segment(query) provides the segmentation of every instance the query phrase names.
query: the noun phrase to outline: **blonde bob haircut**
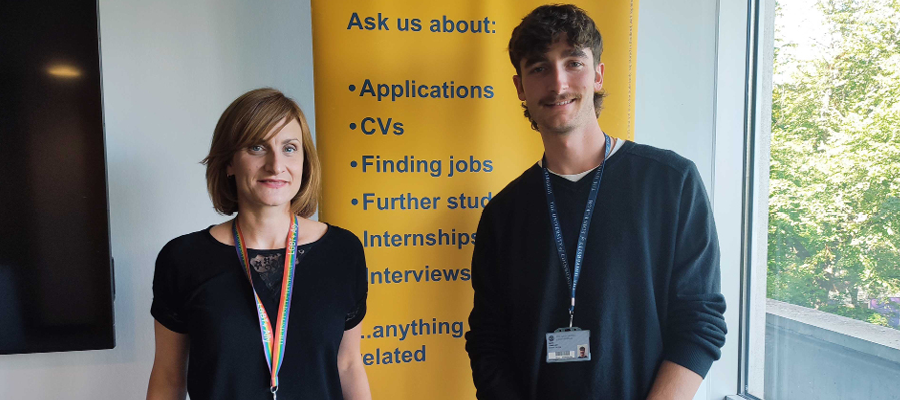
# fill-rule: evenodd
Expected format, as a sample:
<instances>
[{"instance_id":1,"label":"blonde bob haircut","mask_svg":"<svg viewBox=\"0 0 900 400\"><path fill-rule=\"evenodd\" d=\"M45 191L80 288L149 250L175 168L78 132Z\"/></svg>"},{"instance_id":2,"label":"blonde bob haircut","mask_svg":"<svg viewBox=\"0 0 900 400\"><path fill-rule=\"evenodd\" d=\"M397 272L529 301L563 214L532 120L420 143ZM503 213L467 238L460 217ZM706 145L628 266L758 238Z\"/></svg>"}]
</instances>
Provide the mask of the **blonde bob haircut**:
<instances>
[{"instance_id":1,"label":"blonde bob haircut","mask_svg":"<svg viewBox=\"0 0 900 400\"><path fill-rule=\"evenodd\" d=\"M321 169L307 121L299 106L292 100L279 91L271 88L262 88L250 91L235 99L222 114L215 128L208 156L202 162L206 167L206 177L209 194L215 208L220 214L231 215L238 211L238 198L235 178L227 176L227 169L238 151L265 141L269 132L277 132L290 121L297 120L302 130L303 166L302 178L299 191L291 200L290 212L305 218L310 216L315 212L321 191Z\"/></svg>"}]
</instances>

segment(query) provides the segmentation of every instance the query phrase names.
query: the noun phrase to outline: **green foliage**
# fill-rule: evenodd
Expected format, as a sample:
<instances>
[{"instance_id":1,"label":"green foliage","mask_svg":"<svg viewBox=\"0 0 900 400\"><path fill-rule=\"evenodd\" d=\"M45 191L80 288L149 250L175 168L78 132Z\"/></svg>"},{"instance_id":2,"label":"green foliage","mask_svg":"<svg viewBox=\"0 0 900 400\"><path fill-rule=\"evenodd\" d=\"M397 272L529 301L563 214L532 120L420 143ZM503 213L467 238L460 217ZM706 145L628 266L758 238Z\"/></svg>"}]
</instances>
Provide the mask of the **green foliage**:
<instances>
[{"instance_id":1,"label":"green foliage","mask_svg":"<svg viewBox=\"0 0 900 400\"><path fill-rule=\"evenodd\" d=\"M876 325L885 326L889 326L888 321L888 320L885 316L878 314L871 314L867 319L867 321Z\"/></svg>"},{"instance_id":2,"label":"green foliage","mask_svg":"<svg viewBox=\"0 0 900 400\"><path fill-rule=\"evenodd\" d=\"M825 45L813 60L799 59L782 50L794 45L776 37L775 73L785 78L774 86L773 97L769 206L767 297L883 325L888 321L867 308L868 299L900 295L900 126L900 0L821 0L817 6L824 16L830 36L823 38Z\"/></svg>"}]
</instances>

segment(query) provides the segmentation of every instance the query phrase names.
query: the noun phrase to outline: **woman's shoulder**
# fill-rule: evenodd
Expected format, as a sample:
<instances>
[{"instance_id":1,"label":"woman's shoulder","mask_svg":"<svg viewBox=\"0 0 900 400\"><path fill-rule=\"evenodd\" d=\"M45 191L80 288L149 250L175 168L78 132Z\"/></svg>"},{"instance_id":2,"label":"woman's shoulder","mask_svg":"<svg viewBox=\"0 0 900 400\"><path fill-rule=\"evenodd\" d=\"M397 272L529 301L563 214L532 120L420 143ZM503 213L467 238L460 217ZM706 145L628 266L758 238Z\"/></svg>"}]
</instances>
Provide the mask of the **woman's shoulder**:
<instances>
[{"instance_id":1,"label":"woman's shoulder","mask_svg":"<svg viewBox=\"0 0 900 400\"><path fill-rule=\"evenodd\" d=\"M364 252L362 243L356 235L351 231L336 225L325 223L327 230L324 234L321 239L311 244L313 246L318 247L329 255L329 257L337 257L341 259L347 258L348 261L353 260L364 259Z\"/></svg>"},{"instance_id":2,"label":"woman's shoulder","mask_svg":"<svg viewBox=\"0 0 900 400\"><path fill-rule=\"evenodd\" d=\"M160 251L156 259L154 285L172 286L183 288L192 288L211 278L229 270L236 257L233 247L229 246L218 241L210 234L211 227L179 236L166 243Z\"/></svg>"},{"instance_id":3,"label":"woman's shoulder","mask_svg":"<svg viewBox=\"0 0 900 400\"><path fill-rule=\"evenodd\" d=\"M211 226L204 229L181 235L171 240L165 244L159 253L158 259L181 259L186 255L207 252L218 244L224 246L225 244L216 242L218 241L209 233L214 226Z\"/></svg>"},{"instance_id":4,"label":"woman's shoulder","mask_svg":"<svg viewBox=\"0 0 900 400\"><path fill-rule=\"evenodd\" d=\"M320 240L310 245L311 254L315 254L313 261L327 263L328 267L320 271L326 274L337 274L345 278L353 277L360 271L365 270L366 262L365 252L362 243L356 235L351 231L342 227L327 223L327 230Z\"/></svg>"},{"instance_id":5,"label":"woman's shoulder","mask_svg":"<svg viewBox=\"0 0 900 400\"><path fill-rule=\"evenodd\" d=\"M350 231L339 226L328 223L324 223L327 225L327 230L324 237L328 237L330 241L338 245L362 248L362 244L357 235Z\"/></svg>"}]
</instances>

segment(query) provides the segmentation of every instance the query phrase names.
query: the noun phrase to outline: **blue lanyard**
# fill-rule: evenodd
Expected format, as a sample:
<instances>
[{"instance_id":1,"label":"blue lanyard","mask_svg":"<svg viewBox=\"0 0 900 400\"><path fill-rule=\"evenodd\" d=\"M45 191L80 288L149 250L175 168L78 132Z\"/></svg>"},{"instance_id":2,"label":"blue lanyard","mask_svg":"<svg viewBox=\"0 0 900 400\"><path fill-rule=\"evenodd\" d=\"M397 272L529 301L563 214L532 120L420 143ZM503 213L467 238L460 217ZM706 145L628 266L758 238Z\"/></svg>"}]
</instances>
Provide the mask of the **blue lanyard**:
<instances>
[{"instance_id":1,"label":"blue lanyard","mask_svg":"<svg viewBox=\"0 0 900 400\"><path fill-rule=\"evenodd\" d=\"M557 212L556 204L545 159L543 163L543 174L550 217L557 249L568 283L571 288L571 302L569 308L570 328L573 324L577 282L580 275L586 242L594 208L603 172L611 150L611 138L604 133L605 139L605 152L604 159L594 175L578 239L574 267L574 274L570 273L561 229Z\"/></svg>"}]
</instances>

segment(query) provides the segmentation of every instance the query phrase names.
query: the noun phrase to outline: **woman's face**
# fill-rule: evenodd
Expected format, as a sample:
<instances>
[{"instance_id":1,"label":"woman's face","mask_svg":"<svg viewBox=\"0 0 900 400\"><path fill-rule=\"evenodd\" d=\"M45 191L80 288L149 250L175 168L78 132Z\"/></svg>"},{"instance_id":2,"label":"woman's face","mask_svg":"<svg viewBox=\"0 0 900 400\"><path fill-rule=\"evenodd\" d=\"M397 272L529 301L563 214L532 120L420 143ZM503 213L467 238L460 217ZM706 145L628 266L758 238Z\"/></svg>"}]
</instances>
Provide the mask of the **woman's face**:
<instances>
[{"instance_id":1,"label":"woman's face","mask_svg":"<svg viewBox=\"0 0 900 400\"><path fill-rule=\"evenodd\" d=\"M304 154L303 156L302 131L298 121L294 119L276 132L284 121L280 121L267 135L269 139L264 142L254 144L235 153L226 173L235 176L239 207L241 211L263 209L267 207L289 208L291 199L299 192L302 181Z\"/></svg>"}]
</instances>

